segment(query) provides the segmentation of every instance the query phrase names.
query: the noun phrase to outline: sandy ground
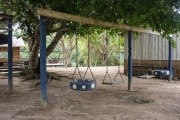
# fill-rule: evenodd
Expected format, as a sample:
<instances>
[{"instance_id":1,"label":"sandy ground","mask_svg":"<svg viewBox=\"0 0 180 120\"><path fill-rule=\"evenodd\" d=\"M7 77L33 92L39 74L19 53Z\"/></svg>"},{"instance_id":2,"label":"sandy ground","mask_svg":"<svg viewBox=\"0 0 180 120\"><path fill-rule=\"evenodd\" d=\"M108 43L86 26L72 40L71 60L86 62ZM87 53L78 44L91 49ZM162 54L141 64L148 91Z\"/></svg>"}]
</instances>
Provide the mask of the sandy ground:
<instances>
[{"instance_id":1,"label":"sandy ground","mask_svg":"<svg viewBox=\"0 0 180 120\"><path fill-rule=\"evenodd\" d=\"M125 82L118 83L114 85L102 85L101 83L106 70L105 67L99 67L97 68L93 67L92 70L97 80L97 89L93 91L85 92L80 92L69 89L69 79L65 78L61 80L53 80L50 82L48 82L48 107L41 107L40 96L40 91L39 87L33 87L37 80L24 81L23 83L20 77L14 77L14 94L8 94L7 77L0 75L0 120L180 120L180 81L174 81L169 83L167 80L153 79L142 79L133 77L133 91L131 92L127 91L127 76L123 75ZM72 76L74 68L51 68L47 71L53 71L64 76ZM111 77L114 78L117 71L117 67L110 67L109 69ZM81 70L84 74L85 68L80 68L80 72ZM91 78L89 72L87 78Z\"/></svg>"}]
</instances>

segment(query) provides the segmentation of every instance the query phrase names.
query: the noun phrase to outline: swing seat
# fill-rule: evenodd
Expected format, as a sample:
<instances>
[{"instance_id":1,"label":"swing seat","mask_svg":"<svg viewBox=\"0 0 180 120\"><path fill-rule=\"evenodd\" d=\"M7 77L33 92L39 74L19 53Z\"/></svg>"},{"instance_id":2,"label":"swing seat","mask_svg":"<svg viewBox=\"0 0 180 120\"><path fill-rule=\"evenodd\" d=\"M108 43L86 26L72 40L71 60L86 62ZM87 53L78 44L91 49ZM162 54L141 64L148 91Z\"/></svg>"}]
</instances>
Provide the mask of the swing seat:
<instances>
[{"instance_id":1,"label":"swing seat","mask_svg":"<svg viewBox=\"0 0 180 120\"><path fill-rule=\"evenodd\" d=\"M163 69L156 69L158 70L153 70L153 74L154 74L156 78L165 78L169 77L169 70Z\"/></svg>"},{"instance_id":2,"label":"swing seat","mask_svg":"<svg viewBox=\"0 0 180 120\"><path fill-rule=\"evenodd\" d=\"M81 80L83 79L79 79L75 80L71 80L70 83L70 87L72 90L83 91L87 91L94 90L96 87L96 81L94 80L87 79Z\"/></svg>"},{"instance_id":3,"label":"swing seat","mask_svg":"<svg viewBox=\"0 0 180 120\"><path fill-rule=\"evenodd\" d=\"M102 84L111 85L113 85L113 82L110 80L106 81L108 80L104 81L103 80Z\"/></svg>"},{"instance_id":4,"label":"swing seat","mask_svg":"<svg viewBox=\"0 0 180 120\"><path fill-rule=\"evenodd\" d=\"M120 82L125 82L122 80L109 80L107 81L108 80L104 81L103 80L102 84L112 85L122 83Z\"/></svg>"}]
</instances>

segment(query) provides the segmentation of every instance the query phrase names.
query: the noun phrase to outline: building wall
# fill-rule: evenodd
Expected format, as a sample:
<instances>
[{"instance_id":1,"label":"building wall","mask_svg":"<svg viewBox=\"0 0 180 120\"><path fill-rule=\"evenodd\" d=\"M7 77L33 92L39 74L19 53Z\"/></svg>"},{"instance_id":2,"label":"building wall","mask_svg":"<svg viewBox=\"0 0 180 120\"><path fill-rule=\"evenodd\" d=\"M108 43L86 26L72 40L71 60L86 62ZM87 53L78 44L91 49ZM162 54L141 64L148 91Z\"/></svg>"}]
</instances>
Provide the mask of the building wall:
<instances>
[{"instance_id":1,"label":"building wall","mask_svg":"<svg viewBox=\"0 0 180 120\"><path fill-rule=\"evenodd\" d=\"M168 40L165 39L158 35L147 34L143 33L139 33L139 34L133 36L132 56L133 61L133 65L152 65L162 67L168 67L168 54L169 56L168 47ZM180 77L180 35L175 35L177 34L173 35L173 39L175 40L176 44L177 47L172 49L172 55L173 65L175 72L175 76L176 76ZM128 51L128 37L126 34L125 39L124 55L125 59L124 64L125 72L127 71L127 67Z\"/></svg>"},{"instance_id":2,"label":"building wall","mask_svg":"<svg viewBox=\"0 0 180 120\"><path fill-rule=\"evenodd\" d=\"M20 61L20 47L13 47L13 61L15 62ZM8 48L6 47L0 47L0 52L7 53L8 55ZM0 62L7 62L8 60L8 58L0 58Z\"/></svg>"}]
</instances>

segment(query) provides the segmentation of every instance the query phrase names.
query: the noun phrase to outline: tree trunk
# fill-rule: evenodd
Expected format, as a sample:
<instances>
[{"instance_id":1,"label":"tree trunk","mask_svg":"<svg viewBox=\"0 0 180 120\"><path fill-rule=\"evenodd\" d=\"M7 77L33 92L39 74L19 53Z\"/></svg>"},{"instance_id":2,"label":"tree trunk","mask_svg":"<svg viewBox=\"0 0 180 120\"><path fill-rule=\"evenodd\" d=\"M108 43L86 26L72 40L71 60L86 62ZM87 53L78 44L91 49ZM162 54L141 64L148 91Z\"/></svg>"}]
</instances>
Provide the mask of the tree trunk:
<instances>
[{"instance_id":1,"label":"tree trunk","mask_svg":"<svg viewBox=\"0 0 180 120\"><path fill-rule=\"evenodd\" d=\"M62 39L60 40L59 44L61 48L61 53L64 57L65 59L65 63L67 66L68 67L72 66L71 65L71 61L72 53L75 47L75 43L73 39L71 38L66 39L68 40ZM67 44L65 44L66 41Z\"/></svg>"},{"instance_id":2,"label":"tree trunk","mask_svg":"<svg viewBox=\"0 0 180 120\"><path fill-rule=\"evenodd\" d=\"M71 60L72 54L71 53L65 57L65 59L67 67L71 67Z\"/></svg>"},{"instance_id":3,"label":"tree trunk","mask_svg":"<svg viewBox=\"0 0 180 120\"><path fill-rule=\"evenodd\" d=\"M32 43L29 44L30 52L29 63L28 70L28 74L33 74L37 72L36 68L37 70L38 60L38 54L40 42L39 30L38 26L35 31L36 31L34 35L34 40L33 38Z\"/></svg>"},{"instance_id":4,"label":"tree trunk","mask_svg":"<svg viewBox=\"0 0 180 120\"><path fill-rule=\"evenodd\" d=\"M49 45L47 48L47 54L45 55L49 56L51 52L52 52L59 42L59 41L64 34L68 31L69 31L69 28L63 28L59 30L56 34L56 35L53 40Z\"/></svg>"},{"instance_id":5,"label":"tree trunk","mask_svg":"<svg viewBox=\"0 0 180 120\"><path fill-rule=\"evenodd\" d=\"M39 27L37 27L35 31L36 31L34 35L34 38L30 44L29 42L29 48L30 52L29 63L27 75L27 79L29 79L33 78L38 75L40 74L40 59L38 59L38 55L39 51L40 40ZM70 30L66 28L67 29L62 28L64 29L60 29L56 34L56 35L50 44L47 48L47 56L50 55L50 54L54 49L63 35L68 31L66 30Z\"/></svg>"}]
</instances>

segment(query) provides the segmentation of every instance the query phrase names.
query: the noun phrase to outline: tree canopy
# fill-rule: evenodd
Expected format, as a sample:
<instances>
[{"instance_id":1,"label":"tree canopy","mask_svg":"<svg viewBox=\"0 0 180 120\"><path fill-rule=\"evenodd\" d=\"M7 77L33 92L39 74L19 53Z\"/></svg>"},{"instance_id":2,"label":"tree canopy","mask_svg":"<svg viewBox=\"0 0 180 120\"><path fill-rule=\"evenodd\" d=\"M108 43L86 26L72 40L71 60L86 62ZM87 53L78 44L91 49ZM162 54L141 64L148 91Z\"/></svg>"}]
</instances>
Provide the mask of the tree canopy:
<instances>
[{"instance_id":1,"label":"tree canopy","mask_svg":"<svg viewBox=\"0 0 180 120\"><path fill-rule=\"evenodd\" d=\"M28 32L33 31L34 27L38 24L38 18L36 14L35 7L50 9L66 13L80 15L106 21L118 23L122 23L130 25L135 26L146 28L151 28L159 32L163 32L164 34L168 34L175 33L180 30L180 13L179 15L180 0L150 0L152 1L146 0L93 0L89 1L79 0L26 0L7 0L5 1L1 1L1 11L6 12L13 14L17 22L18 22L22 25L21 29L28 29L24 32L30 31ZM53 21L49 26L54 25L58 21L50 20ZM60 24L66 24L61 21ZM30 26L26 24L31 23ZM68 23L69 26L72 23Z\"/></svg>"},{"instance_id":2,"label":"tree canopy","mask_svg":"<svg viewBox=\"0 0 180 120\"><path fill-rule=\"evenodd\" d=\"M39 18L36 12L36 8L42 8L49 9L66 13L88 17L99 20L110 22L125 24L138 27L145 28L151 28L156 31L162 33L163 37L167 37L171 34L176 33L180 30L180 16L179 12L180 4L180 0L119 0L61 0L0 0L0 12L6 13L14 15L14 22L19 24L22 34L23 38L27 40L29 43L30 57L29 61L30 65L29 67L33 69L37 67L38 60L39 40ZM47 19L47 34L53 37L52 41L47 48L47 56L52 52L55 47L59 42L59 41L64 34L71 34L75 32L78 25L78 33L82 35L90 34L96 31L101 31L101 28L95 27L91 27L87 25L81 25L76 23L48 18Z\"/></svg>"}]
</instances>

